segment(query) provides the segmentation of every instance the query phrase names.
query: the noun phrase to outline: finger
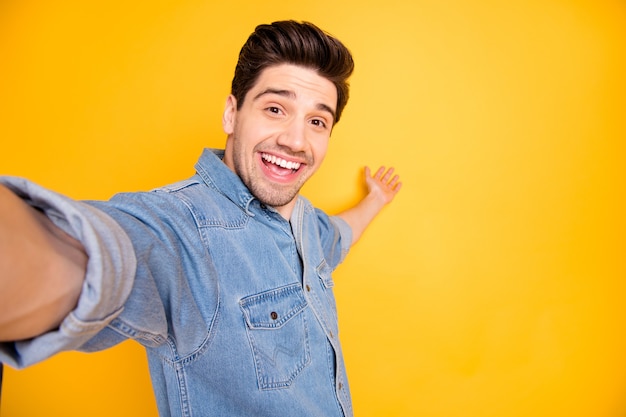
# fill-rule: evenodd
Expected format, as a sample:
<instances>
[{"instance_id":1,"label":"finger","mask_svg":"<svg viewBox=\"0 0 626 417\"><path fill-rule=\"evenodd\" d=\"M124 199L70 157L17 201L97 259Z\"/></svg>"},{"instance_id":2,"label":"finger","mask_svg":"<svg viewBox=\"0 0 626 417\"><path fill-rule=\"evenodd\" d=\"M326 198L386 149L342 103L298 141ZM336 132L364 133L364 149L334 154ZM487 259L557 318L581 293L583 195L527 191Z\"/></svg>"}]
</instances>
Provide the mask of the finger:
<instances>
[{"instance_id":1,"label":"finger","mask_svg":"<svg viewBox=\"0 0 626 417\"><path fill-rule=\"evenodd\" d=\"M385 174L384 173L383 180L384 182L388 182L390 177L393 173L394 172L394 168L392 167L390 167Z\"/></svg>"},{"instance_id":2,"label":"finger","mask_svg":"<svg viewBox=\"0 0 626 417\"><path fill-rule=\"evenodd\" d=\"M397 176L396 174L391 180L389 183L390 186L392 187L398 182L399 178L398 174Z\"/></svg>"},{"instance_id":3,"label":"finger","mask_svg":"<svg viewBox=\"0 0 626 417\"><path fill-rule=\"evenodd\" d=\"M384 166L379 167L379 168L374 176L374 178L379 179L381 179L385 168Z\"/></svg>"}]
</instances>

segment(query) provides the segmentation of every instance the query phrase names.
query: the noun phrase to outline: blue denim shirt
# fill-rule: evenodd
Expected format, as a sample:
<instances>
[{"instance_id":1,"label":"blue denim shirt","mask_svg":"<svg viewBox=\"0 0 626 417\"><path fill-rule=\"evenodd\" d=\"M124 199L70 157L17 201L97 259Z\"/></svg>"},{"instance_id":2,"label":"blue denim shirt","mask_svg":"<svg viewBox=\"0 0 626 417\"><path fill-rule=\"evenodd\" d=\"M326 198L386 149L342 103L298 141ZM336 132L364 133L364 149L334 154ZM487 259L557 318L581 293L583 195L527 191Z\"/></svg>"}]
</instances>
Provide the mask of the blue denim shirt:
<instances>
[{"instance_id":1,"label":"blue denim shirt","mask_svg":"<svg viewBox=\"0 0 626 417\"><path fill-rule=\"evenodd\" d=\"M19 367L34 363L62 350L97 351L131 338L146 346L151 376L161 416L349 416L353 415L345 368L338 337L338 325L331 272L346 256L352 240L350 227L339 218L327 216L300 196L289 222L254 198L237 176L221 162L222 152L205 150L196 166L197 173L190 179L149 192L120 194L105 202L75 202L20 178L3 177L2 181L33 205L42 208L54 222L83 243L89 255L88 272L77 308L65 319L59 329L29 341L0 344L0 361Z\"/></svg>"}]
</instances>

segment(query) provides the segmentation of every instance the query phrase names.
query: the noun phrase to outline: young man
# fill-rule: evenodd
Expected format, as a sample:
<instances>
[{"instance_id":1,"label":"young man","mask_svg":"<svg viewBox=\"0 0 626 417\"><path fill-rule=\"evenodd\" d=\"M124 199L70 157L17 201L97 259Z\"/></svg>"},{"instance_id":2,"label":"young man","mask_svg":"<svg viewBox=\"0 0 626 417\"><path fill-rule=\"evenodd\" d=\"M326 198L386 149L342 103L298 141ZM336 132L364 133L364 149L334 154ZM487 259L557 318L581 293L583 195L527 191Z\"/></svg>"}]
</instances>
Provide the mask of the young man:
<instances>
[{"instance_id":1,"label":"young man","mask_svg":"<svg viewBox=\"0 0 626 417\"><path fill-rule=\"evenodd\" d=\"M337 40L311 24L286 21L258 26L241 50L222 124L227 135L225 151L204 150L192 178L151 192L121 194L106 202L76 202L18 178L3 178L0 190L0 338L0 361L21 368L63 350L99 351L131 337L146 347L159 412L163 416L352 416L352 408L340 344L331 274L379 211L394 198L401 185L391 171L381 168L372 176L367 167L365 178L370 192L354 207L334 217L315 209L298 191L323 162L333 125L338 122L349 95L347 80L354 68L350 52Z\"/></svg>"}]
</instances>

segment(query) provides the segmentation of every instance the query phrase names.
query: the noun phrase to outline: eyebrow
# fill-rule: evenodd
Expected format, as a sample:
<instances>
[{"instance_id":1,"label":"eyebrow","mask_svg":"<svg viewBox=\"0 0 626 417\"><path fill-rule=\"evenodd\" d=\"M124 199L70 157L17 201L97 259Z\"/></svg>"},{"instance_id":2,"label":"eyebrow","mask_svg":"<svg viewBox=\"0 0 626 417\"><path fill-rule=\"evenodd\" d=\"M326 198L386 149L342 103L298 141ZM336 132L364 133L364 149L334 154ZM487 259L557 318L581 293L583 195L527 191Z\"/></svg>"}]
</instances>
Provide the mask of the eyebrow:
<instances>
[{"instance_id":1,"label":"eyebrow","mask_svg":"<svg viewBox=\"0 0 626 417\"><path fill-rule=\"evenodd\" d=\"M255 101L261 97L265 95L273 94L277 95L282 96L291 100L293 100L296 98L296 94L294 91L288 90L271 88L267 88L255 96L254 96L253 100ZM319 103L316 105L316 109L330 113L334 121L336 118L336 114L334 110L329 106L323 103Z\"/></svg>"}]
</instances>

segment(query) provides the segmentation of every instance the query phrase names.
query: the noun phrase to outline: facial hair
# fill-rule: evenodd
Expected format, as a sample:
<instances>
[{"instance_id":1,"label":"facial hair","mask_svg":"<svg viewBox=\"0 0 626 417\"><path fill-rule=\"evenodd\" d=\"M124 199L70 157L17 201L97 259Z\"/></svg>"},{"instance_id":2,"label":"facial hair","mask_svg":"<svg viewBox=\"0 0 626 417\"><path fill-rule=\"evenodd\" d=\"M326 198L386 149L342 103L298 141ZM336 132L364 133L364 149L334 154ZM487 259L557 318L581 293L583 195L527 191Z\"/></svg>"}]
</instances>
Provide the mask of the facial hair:
<instances>
[{"instance_id":1,"label":"facial hair","mask_svg":"<svg viewBox=\"0 0 626 417\"><path fill-rule=\"evenodd\" d=\"M247 160L250 166L246 167L245 149L238 146L240 142L236 135L233 139L233 162L235 172L246 186L254 197L264 204L275 208L285 206L296 198L304 184L311 175L304 172L302 172L295 183L283 185L269 181L259 173L259 168L257 159L253 157ZM253 156L262 151L260 143L253 149ZM307 164L303 164L302 170L308 166L312 166L311 158L307 157ZM284 149L280 148L282 153L288 153ZM263 149L263 151L271 151L268 149Z\"/></svg>"}]
</instances>

